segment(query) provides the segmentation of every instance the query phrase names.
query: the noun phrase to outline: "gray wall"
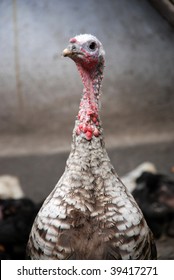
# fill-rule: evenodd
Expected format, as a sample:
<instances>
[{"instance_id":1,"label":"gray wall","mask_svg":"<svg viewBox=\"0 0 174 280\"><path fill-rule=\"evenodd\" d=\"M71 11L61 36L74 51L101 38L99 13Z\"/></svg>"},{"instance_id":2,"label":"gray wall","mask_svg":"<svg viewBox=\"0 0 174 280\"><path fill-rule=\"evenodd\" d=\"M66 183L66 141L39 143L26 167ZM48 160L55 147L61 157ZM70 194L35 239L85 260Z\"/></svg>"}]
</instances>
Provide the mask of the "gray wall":
<instances>
[{"instance_id":1,"label":"gray wall","mask_svg":"<svg viewBox=\"0 0 174 280\"><path fill-rule=\"evenodd\" d=\"M103 43L106 53L106 60L105 77L103 83L102 108L102 119L108 146L123 145L130 145L142 142L153 142L174 139L174 95L173 91L174 85L174 31L156 11L151 6L148 1L142 0L114 0L101 1L89 0L84 1L76 0L50 0L0 0L0 135L0 155L24 153L51 152L49 151L69 149L74 121L78 108L82 85L73 62L61 57L61 52L66 46L70 37L80 33L91 33L97 36Z\"/></svg>"}]
</instances>

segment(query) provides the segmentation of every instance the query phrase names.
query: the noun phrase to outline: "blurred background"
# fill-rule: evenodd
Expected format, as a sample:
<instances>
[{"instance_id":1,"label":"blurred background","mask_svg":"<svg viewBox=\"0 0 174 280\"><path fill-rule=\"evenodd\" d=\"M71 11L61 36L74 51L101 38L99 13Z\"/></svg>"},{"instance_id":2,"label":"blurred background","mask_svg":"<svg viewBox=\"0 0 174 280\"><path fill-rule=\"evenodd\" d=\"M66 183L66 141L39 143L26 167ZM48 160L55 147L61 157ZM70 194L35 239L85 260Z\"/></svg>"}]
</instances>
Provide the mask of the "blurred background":
<instances>
[{"instance_id":1,"label":"blurred background","mask_svg":"<svg viewBox=\"0 0 174 280\"><path fill-rule=\"evenodd\" d=\"M101 106L101 115L104 129L106 146L116 171L122 176L143 162L148 161L152 162L158 170L174 179L174 78L174 14L174 1L121 0L109 0L105 1L89 0L84 1L76 0L69 1L53 0L0 0L0 145L0 175L9 174L18 178L26 197L38 202L44 199L51 191L63 172L70 149L72 132L83 87L75 66L72 61L61 56L62 51L67 45L70 38L81 33L90 33L96 36L103 44L106 54L106 64L102 89Z\"/></svg>"}]
</instances>

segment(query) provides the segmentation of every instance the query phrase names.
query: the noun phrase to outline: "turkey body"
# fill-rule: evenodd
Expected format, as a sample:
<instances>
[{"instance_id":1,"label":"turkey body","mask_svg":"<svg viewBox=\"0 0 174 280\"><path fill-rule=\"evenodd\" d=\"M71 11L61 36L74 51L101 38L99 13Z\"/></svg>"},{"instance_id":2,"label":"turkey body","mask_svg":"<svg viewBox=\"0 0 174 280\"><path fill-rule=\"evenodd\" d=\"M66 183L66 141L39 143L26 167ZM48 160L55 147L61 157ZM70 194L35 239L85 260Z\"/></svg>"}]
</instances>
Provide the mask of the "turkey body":
<instances>
[{"instance_id":1,"label":"turkey body","mask_svg":"<svg viewBox=\"0 0 174 280\"><path fill-rule=\"evenodd\" d=\"M132 196L120 180L115 171L106 152L103 136L102 127L98 112L98 102L104 62L103 58L104 54L101 43L94 36L85 34L77 36L70 40L70 47L64 51L64 56L70 56L76 63L84 85L84 90L77 119L74 128L71 152L67 161L64 173L51 193L45 201L34 222L29 239L27 252L31 259L114 259L156 259L156 249L152 234L148 227L140 209Z\"/></svg>"}]
</instances>

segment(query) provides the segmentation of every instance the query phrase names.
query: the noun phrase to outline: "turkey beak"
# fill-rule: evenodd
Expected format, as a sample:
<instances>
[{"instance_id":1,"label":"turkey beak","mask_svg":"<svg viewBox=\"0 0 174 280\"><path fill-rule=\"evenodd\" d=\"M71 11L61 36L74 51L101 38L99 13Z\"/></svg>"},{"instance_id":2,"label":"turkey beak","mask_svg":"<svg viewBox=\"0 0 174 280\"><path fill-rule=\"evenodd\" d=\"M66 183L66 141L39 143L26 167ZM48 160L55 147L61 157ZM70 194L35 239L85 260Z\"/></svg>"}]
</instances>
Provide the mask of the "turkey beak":
<instances>
[{"instance_id":1,"label":"turkey beak","mask_svg":"<svg viewBox=\"0 0 174 280\"><path fill-rule=\"evenodd\" d=\"M64 57L69 57L73 54L72 50L68 49L70 48L66 48L62 51L64 52L62 53Z\"/></svg>"},{"instance_id":2,"label":"turkey beak","mask_svg":"<svg viewBox=\"0 0 174 280\"><path fill-rule=\"evenodd\" d=\"M81 55L79 54L83 55L83 54L80 50L77 44L72 44L70 45L66 48L64 49L62 55L65 57L69 57L71 58L77 55Z\"/></svg>"}]
</instances>

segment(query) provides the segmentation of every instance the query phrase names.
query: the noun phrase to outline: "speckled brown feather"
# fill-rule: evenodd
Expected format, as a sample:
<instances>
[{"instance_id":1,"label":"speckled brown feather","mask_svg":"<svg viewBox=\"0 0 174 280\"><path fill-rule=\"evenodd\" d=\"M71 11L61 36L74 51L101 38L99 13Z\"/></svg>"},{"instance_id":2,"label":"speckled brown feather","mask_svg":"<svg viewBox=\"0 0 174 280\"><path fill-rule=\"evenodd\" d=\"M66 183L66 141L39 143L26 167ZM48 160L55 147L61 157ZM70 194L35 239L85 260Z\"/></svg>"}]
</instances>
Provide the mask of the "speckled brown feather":
<instances>
[{"instance_id":1,"label":"speckled brown feather","mask_svg":"<svg viewBox=\"0 0 174 280\"><path fill-rule=\"evenodd\" d=\"M68 159L64 173L51 193L45 201L34 222L28 243L27 252L31 259L136 259L156 259L156 249L152 234L148 227L140 209L132 196L117 176L108 156L105 148L101 123L98 114L95 115L95 125L90 119L86 120L83 113L83 118L77 118L73 134L72 148ZM98 134L91 133L90 139L86 137L86 130L83 132L83 123L85 118L87 128L98 128ZM99 78L95 77L95 83L92 88L98 89L95 98L99 92L100 86L95 86L102 81L100 70ZM84 39L82 34L80 38L76 37L73 42L77 39ZM81 99L85 100L84 95ZM96 122L96 115L98 119Z\"/></svg>"}]
</instances>

